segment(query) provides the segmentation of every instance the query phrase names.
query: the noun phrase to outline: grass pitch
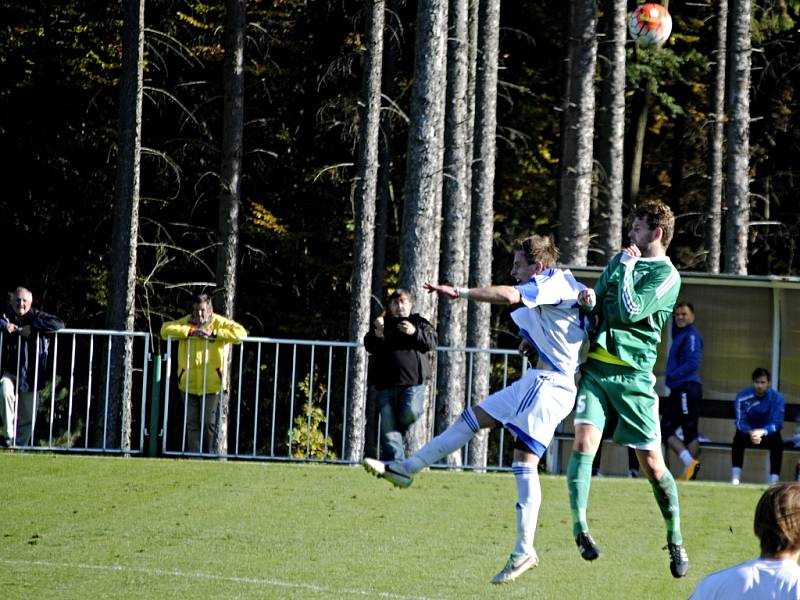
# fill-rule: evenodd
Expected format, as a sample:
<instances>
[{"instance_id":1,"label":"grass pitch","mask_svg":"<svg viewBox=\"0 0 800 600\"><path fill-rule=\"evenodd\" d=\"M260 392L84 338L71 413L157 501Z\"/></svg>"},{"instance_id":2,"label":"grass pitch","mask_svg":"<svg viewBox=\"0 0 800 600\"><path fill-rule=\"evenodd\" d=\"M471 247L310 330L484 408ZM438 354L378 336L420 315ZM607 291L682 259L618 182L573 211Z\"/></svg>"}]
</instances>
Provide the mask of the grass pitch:
<instances>
[{"instance_id":1,"label":"grass pitch","mask_svg":"<svg viewBox=\"0 0 800 600\"><path fill-rule=\"evenodd\" d=\"M759 546L752 532L752 515L764 486L695 482L680 483L684 537L691 561L689 576L675 581L669 574L664 528L647 481L607 477L593 480L589 520L604 556L591 564L581 560L572 540L565 477L542 476L543 500L536 540L540 565L509 585L493 586L487 582L503 565L514 543L514 481L512 475L432 471L420 473L410 489L398 490L355 467L343 466L28 454L5 452L0 455L3 482L0 528L0 586L4 598L139 598L422 599L515 598L538 599L686 599L702 575L757 555Z\"/></svg>"}]
</instances>

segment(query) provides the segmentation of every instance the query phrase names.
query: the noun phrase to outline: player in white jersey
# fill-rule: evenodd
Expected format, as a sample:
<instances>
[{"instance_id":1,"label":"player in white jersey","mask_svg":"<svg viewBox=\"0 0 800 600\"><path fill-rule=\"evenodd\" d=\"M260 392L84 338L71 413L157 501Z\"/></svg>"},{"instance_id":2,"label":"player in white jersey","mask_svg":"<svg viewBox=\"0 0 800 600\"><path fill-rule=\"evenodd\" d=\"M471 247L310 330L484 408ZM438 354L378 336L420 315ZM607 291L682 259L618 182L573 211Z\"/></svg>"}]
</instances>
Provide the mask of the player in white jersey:
<instances>
[{"instance_id":1,"label":"player in white jersey","mask_svg":"<svg viewBox=\"0 0 800 600\"><path fill-rule=\"evenodd\" d=\"M514 549L504 568L493 578L492 583L504 583L512 580L539 563L533 544L541 500L538 463L552 439L556 426L571 412L576 392L574 375L579 365L581 348L586 336L584 321L577 302L578 294L586 287L576 281L570 272L555 267L557 251L552 238L535 235L515 242L514 261L511 274L519 283L516 287L501 285L468 289L427 283L426 289L448 299L466 298L476 301L514 305L522 303L512 314L521 336L520 352L529 357L538 354L538 368L528 370L518 381L493 394L477 405L466 409L450 427L404 461L384 463L367 457L363 464L367 471L400 487L411 486L413 475L467 444L481 428L506 427L515 437L513 471L517 487L516 518L517 539Z\"/></svg>"},{"instance_id":2,"label":"player in white jersey","mask_svg":"<svg viewBox=\"0 0 800 600\"><path fill-rule=\"evenodd\" d=\"M800 567L797 562L800 557L800 483L792 482L773 485L764 492L756 507L754 519L754 532L760 540L761 552L760 557L711 574L700 581L689 600L727 600L731 599L752 600L772 599L779 600L800 600Z\"/></svg>"}]
</instances>

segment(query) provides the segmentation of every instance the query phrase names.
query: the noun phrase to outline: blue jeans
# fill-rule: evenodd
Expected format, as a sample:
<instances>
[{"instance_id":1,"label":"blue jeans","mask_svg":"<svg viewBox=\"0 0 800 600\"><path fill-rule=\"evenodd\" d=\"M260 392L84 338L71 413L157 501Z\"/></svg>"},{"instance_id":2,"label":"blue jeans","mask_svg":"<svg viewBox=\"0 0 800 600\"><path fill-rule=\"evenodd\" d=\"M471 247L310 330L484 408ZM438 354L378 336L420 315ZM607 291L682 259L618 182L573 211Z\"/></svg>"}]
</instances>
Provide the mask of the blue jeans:
<instances>
[{"instance_id":1,"label":"blue jeans","mask_svg":"<svg viewBox=\"0 0 800 600\"><path fill-rule=\"evenodd\" d=\"M425 385L394 387L376 391L376 398L381 421L380 425L381 441L381 459L385 461L397 461L405 459L403 437L408 429L422 415L425 393Z\"/></svg>"}]
</instances>

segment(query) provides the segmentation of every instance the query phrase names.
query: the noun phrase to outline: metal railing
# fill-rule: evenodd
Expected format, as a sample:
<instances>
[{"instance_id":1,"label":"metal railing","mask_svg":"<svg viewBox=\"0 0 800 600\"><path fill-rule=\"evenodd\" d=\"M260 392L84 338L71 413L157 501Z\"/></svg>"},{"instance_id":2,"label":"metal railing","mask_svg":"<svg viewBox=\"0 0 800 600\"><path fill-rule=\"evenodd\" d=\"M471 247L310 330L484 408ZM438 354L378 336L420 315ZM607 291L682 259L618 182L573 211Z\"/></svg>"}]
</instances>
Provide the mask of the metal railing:
<instances>
[{"instance_id":1,"label":"metal railing","mask_svg":"<svg viewBox=\"0 0 800 600\"><path fill-rule=\"evenodd\" d=\"M148 333L74 329L64 329L52 334L37 334L33 345L19 335L8 345L13 356L0 356L4 369L2 375L4 392L2 418L6 441L15 440L14 446L38 450L61 450L77 452L141 453L144 446L145 432L144 419L148 396L146 383L149 379L150 337ZM110 410L114 396L112 392L112 352L116 343L132 345L130 405L123 403L118 414ZM30 431L20 421L25 401L32 404ZM24 372L25 364L34 371L32 377ZM0 349L6 347L4 338L0 334ZM125 423L130 423L129 431L122 430ZM21 380L28 382L21 386L16 383ZM110 440L119 440L113 446ZM24 358L32 352L33 357Z\"/></svg>"},{"instance_id":2,"label":"metal railing","mask_svg":"<svg viewBox=\"0 0 800 600\"><path fill-rule=\"evenodd\" d=\"M52 340L47 365L36 376L35 410L30 439L18 439L15 447L49 451L120 453L177 456L210 456L217 452L189 451L187 444L187 411L190 395L179 389L176 369L178 344L167 339L165 354L152 352L160 345L147 334L97 330L66 329L47 336ZM249 337L240 344L227 346L230 357L230 379L221 400L222 418L227 434L218 454L234 459L344 462L347 440L348 380L353 354L361 344L330 341ZM483 400L475 397L473 382L477 355L489 355L491 368L490 392L498 390L523 374L528 363L513 350L438 347L436 353L461 353L466 365L464 407ZM120 343L131 343L132 351L130 403L116 402L110 383L113 378L112 347ZM467 447L461 454L464 468L509 468L512 449L504 432L498 429L489 435L487 464L473 465ZM426 440L432 436L437 383L435 377L429 388ZM373 448L378 444L379 426L367 410L366 428ZM19 403L20 393L16 393L13 401Z\"/></svg>"},{"instance_id":3,"label":"metal railing","mask_svg":"<svg viewBox=\"0 0 800 600\"><path fill-rule=\"evenodd\" d=\"M221 455L238 459L343 462L347 443L348 375L354 351L361 346L354 343L249 337L240 344L229 346L231 370L227 396L220 400L227 413L228 448L219 449ZM160 452L165 455L208 455L216 452L187 451L187 416L188 402L206 403L206 397L191 398L186 387L181 392L176 380L177 344L171 339L166 342L164 412ZM473 398L474 357L482 353L491 356L493 374L491 391L504 387L517 371L523 374L528 364L513 350L490 350L438 347L437 353L464 353L466 362L466 389L464 405L469 406L483 399ZM510 448L503 430L498 430L489 437L491 463L472 466L468 448L463 449L463 467L506 468L510 463ZM379 448L379 422L370 420L367 409L365 428L373 437L366 445ZM436 383L435 379L429 388L434 391L428 407L426 438L432 436ZM201 449L205 441L205 433L201 425Z\"/></svg>"}]
</instances>

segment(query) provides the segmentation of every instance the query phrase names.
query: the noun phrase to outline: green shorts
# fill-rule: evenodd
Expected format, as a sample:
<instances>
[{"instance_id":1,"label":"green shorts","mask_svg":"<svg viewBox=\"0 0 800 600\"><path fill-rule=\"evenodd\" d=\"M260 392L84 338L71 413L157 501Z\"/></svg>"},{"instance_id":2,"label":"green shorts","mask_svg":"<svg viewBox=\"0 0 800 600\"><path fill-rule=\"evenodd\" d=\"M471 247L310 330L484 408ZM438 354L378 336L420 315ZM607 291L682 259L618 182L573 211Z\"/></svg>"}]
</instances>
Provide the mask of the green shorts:
<instances>
[{"instance_id":1,"label":"green shorts","mask_svg":"<svg viewBox=\"0 0 800 600\"><path fill-rule=\"evenodd\" d=\"M603 431L609 411L615 411L620 418L612 436L613 442L641 449L657 449L660 445L660 432L658 412L658 396L654 391L655 378L652 373L631 368L590 359L582 366L576 401L574 424L592 424Z\"/></svg>"}]
</instances>

